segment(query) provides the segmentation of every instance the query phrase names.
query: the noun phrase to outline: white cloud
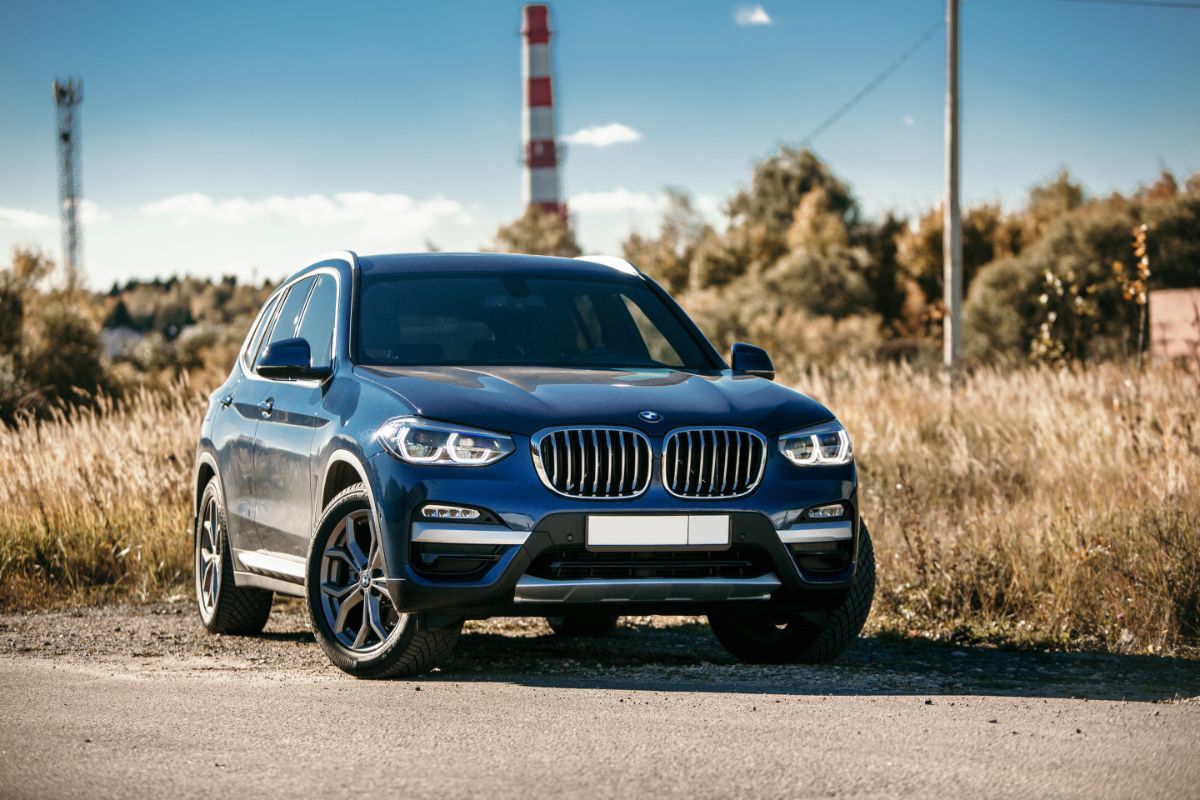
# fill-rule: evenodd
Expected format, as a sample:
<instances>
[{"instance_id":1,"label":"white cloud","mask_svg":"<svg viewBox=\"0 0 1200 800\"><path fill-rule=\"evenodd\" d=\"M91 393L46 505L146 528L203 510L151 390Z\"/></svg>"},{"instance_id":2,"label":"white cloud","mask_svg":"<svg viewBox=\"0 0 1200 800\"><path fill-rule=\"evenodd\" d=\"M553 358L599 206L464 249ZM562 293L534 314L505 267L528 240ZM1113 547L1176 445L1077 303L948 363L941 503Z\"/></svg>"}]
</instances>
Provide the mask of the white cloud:
<instances>
[{"instance_id":1,"label":"white cloud","mask_svg":"<svg viewBox=\"0 0 1200 800\"><path fill-rule=\"evenodd\" d=\"M902 123L906 126L911 127L915 125L915 118L910 115L905 115L901 117Z\"/></svg>"},{"instance_id":2,"label":"white cloud","mask_svg":"<svg viewBox=\"0 0 1200 800\"><path fill-rule=\"evenodd\" d=\"M723 216L723 200L715 194L709 193L702 193L694 197L694 204L697 211L711 222L720 220Z\"/></svg>"},{"instance_id":3,"label":"white cloud","mask_svg":"<svg viewBox=\"0 0 1200 800\"><path fill-rule=\"evenodd\" d=\"M55 226L58 222L56 218L42 213L19 209L0 207L0 225L5 226L24 228L43 228Z\"/></svg>"},{"instance_id":4,"label":"white cloud","mask_svg":"<svg viewBox=\"0 0 1200 800\"><path fill-rule=\"evenodd\" d=\"M144 205L140 210L143 215L169 219L179 225L190 225L202 222L236 225L272 220L308 227L357 226L363 236L405 236L426 231L438 222L448 221L461 225L471 224L474 219L458 201L440 197L419 201L401 193L343 192L329 196L321 194L290 196L275 195L255 200L237 197L217 200L203 193L183 193Z\"/></svg>"},{"instance_id":5,"label":"white cloud","mask_svg":"<svg viewBox=\"0 0 1200 800\"><path fill-rule=\"evenodd\" d=\"M0 207L0 226L6 226L22 228L49 228L57 226L60 222L57 217L27 210L6 208ZM99 222L106 222L112 219L112 214L103 210L93 201L85 199L80 201L79 210L81 222L85 225L89 225Z\"/></svg>"},{"instance_id":6,"label":"white cloud","mask_svg":"<svg viewBox=\"0 0 1200 800\"><path fill-rule=\"evenodd\" d=\"M769 26L774 22L762 5L755 5L753 6L742 6L735 9L734 15L735 23L739 26Z\"/></svg>"},{"instance_id":7,"label":"white cloud","mask_svg":"<svg viewBox=\"0 0 1200 800\"><path fill-rule=\"evenodd\" d=\"M604 125L595 125L584 128L564 138L570 144L593 146L600 148L615 144L639 141L642 137L640 132L624 124L614 122Z\"/></svg>"},{"instance_id":8,"label":"white cloud","mask_svg":"<svg viewBox=\"0 0 1200 800\"><path fill-rule=\"evenodd\" d=\"M108 222L113 218L112 214L102 209L94 202L90 200L85 199L80 201L79 208L80 220L85 225Z\"/></svg>"},{"instance_id":9,"label":"white cloud","mask_svg":"<svg viewBox=\"0 0 1200 800\"><path fill-rule=\"evenodd\" d=\"M643 192L632 192L624 188L619 188L608 191L586 192L574 195L569 198L568 207L572 212L594 213L651 212L659 209L661 202L659 198Z\"/></svg>"}]
</instances>

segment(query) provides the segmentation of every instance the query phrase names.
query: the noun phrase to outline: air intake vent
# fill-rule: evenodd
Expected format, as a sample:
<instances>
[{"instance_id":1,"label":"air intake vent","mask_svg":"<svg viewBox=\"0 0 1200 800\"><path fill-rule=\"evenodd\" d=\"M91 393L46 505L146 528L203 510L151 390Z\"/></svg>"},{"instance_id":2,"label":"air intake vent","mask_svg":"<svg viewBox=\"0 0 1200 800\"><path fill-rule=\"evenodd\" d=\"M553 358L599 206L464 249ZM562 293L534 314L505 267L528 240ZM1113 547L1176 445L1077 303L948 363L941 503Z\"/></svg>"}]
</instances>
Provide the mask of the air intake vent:
<instances>
[{"instance_id":1,"label":"air intake vent","mask_svg":"<svg viewBox=\"0 0 1200 800\"><path fill-rule=\"evenodd\" d=\"M761 479L765 463L766 441L758 434L748 430L716 428L695 428L672 432L666 439L662 467L663 483L669 492L677 497L719 499L740 497L753 491Z\"/></svg>"},{"instance_id":2,"label":"air intake vent","mask_svg":"<svg viewBox=\"0 0 1200 800\"><path fill-rule=\"evenodd\" d=\"M651 475L651 447L645 435L632 429L612 428L581 428L548 431L536 435L532 441L534 463L541 479L548 488L566 496L593 499L620 499L636 497L646 491Z\"/></svg>"}]
</instances>

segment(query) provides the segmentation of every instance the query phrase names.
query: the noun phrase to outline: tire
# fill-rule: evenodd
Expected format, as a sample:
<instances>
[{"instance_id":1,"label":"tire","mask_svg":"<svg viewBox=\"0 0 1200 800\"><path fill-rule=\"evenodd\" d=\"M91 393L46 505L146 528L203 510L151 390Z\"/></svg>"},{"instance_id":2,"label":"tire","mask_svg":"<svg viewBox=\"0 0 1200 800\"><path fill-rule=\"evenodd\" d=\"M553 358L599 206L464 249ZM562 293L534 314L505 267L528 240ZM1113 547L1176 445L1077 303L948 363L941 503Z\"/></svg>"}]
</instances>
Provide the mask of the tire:
<instances>
[{"instance_id":1,"label":"tire","mask_svg":"<svg viewBox=\"0 0 1200 800\"><path fill-rule=\"evenodd\" d=\"M202 624L210 633L223 634L251 635L261 633L269 618L274 594L267 590L236 586L235 581L231 548L229 543L223 498L217 478L213 477L205 487L196 519L193 538L193 568L198 610Z\"/></svg>"},{"instance_id":2,"label":"tire","mask_svg":"<svg viewBox=\"0 0 1200 800\"><path fill-rule=\"evenodd\" d=\"M749 663L831 663L857 638L870 612L875 588L875 562L872 542L866 526L862 524L858 568L850 593L842 604L829 612L821 622L813 622L811 615L793 615L786 618L757 618L728 614L714 614L709 616L710 625L717 638L728 651L740 660Z\"/></svg>"},{"instance_id":3,"label":"tire","mask_svg":"<svg viewBox=\"0 0 1200 800\"><path fill-rule=\"evenodd\" d=\"M617 626L619 616L615 614L605 614L601 615L546 617L547 622L555 634L560 637L593 637L606 635L614 631Z\"/></svg>"},{"instance_id":4,"label":"tire","mask_svg":"<svg viewBox=\"0 0 1200 800\"><path fill-rule=\"evenodd\" d=\"M367 491L362 483L347 488L330 501L319 522L308 553L305 596L314 636L333 665L356 677L370 679L409 677L430 671L453 649L461 633L462 622L435 630L423 630L416 615L397 612L384 587L384 568L382 542L373 519Z\"/></svg>"}]
</instances>

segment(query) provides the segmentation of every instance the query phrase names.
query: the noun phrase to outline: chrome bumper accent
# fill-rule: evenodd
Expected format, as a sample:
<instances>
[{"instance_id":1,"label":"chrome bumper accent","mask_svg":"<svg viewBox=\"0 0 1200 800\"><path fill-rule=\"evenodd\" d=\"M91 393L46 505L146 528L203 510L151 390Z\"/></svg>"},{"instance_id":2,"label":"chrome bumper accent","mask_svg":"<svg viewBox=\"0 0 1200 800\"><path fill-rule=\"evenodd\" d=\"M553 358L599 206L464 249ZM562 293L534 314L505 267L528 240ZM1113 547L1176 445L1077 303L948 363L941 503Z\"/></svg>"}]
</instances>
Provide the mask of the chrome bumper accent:
<instances>
[{"instance_id":1,"label":"chrome bumper accent","mask_svg":"<svg viewBox=\"0 0 1200 800\"><path fill-rule=\"evenodd\" d=\"M517 581L513 602L634 602L657 601L713 601L766 599L782 585L776 574L768 573L754 578L681 578L551 580L525 575Z\"/></svg>"},{"instance_id":2,"label":"chrome bumper accent","mask_svg":"<svg viewBox=\"0 0 1200 800\"><path fill-rule=\"evenodd\" d=\"M820 523L799 523L788 529L776 531L784 544L798 543L820 543L850 540L853 536L852 525L850 521Z\"/></svg>"},{"instance_id":3,"label":"chrome bumper accent","mask_svg":"<svg viewBox=\"0 0 1200 800\"><path fill-rule=\"evenodd\" d=\"M500 526L480 525L468 525L413 522L411 541L422 543L485 545L523 545L530 535L529 531L515 531Z\"/></svg>"}]
</instances>

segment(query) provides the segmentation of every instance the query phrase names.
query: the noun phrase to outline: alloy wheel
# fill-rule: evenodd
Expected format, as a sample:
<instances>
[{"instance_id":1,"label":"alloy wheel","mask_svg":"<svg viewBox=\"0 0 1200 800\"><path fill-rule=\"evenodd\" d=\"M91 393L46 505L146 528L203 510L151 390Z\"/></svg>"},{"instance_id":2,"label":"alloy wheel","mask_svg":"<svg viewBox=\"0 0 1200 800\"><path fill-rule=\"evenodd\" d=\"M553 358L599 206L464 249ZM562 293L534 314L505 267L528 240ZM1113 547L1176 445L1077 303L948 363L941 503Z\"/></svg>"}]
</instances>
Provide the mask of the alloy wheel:
<instances>
[{"instance_id":1,"label":"alloy wheel","mask_svg":"<svg viewBox=\"0 0 1200 800\"><path fill-rule=\"evenodd\" d=\"M212 619L215 612L221 586L221 538L219 526L219 505L215 496L210 496L202 511L201 522L196 534L194 569L198 602L202 618L207 622Z\"/></svg>"},{"instance_id":2,"label":"alloy wheel","mask_svg":"<svg viewBox=\"0 0 1200 800\"><path fill-rule=\"evenodd\" d=\"M321 557L320 580L321 605L325 620L334 637L341 646L357 654L366 653L377 649L386 643L401 621L401 616L393 606L385 587L382 551L377 533L367 510L358 510L348 514L340 520L330 536Z\"/></svg>"}]
</instances>

